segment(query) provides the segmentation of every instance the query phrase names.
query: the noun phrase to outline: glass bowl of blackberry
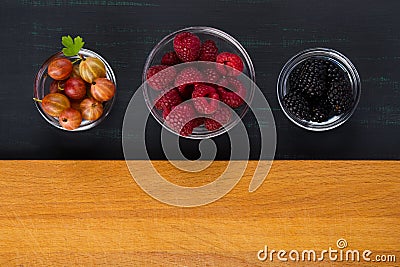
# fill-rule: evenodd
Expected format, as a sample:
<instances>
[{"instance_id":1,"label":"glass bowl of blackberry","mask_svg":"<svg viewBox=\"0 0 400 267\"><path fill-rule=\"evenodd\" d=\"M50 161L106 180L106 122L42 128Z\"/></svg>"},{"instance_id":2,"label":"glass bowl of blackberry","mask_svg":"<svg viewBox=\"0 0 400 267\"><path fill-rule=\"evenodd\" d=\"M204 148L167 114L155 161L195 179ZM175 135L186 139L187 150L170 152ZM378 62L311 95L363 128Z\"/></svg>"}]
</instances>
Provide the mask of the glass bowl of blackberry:
<instances>
[{"instance_id":1,"label":"glass bowl of blackberry","mask_svg":"<svg viewBox=\"0 0 400 267\"><path fill-rule=\"evenodd\" d=\"M335 128L343 124L352 116L359 102L361 90L361 86L360 77L355 67L347 57L340 53L334 50L326 48L315 48L302 51L294 56L285 64L280 73L277 84L277 94L279 103L285 115L295 124L305 129L313 131L323 131Z\"/></svg>"},{"instance_id":2,"label":"glass bowl of blackberry","mask_svg":"<svg viewBox=\"0 0 400 267\"><path fill-rule=\"evenodd\" d=\"M203 139L215 137L228 131L240 122L247 112L255 90L252 85L255 81L255 72L252 60L242 45L232 36L221 30L204 26L195 26L178 30L167 35L154 46L146 60L143 70L142 79L143 93L146 104L152 115L166 130L184 137L192 139ZM179 125L178 121L184 121L191 115L197 117L183 125ZM205 102L198 99L210 99Z\"/></svg>"}]
</instances>

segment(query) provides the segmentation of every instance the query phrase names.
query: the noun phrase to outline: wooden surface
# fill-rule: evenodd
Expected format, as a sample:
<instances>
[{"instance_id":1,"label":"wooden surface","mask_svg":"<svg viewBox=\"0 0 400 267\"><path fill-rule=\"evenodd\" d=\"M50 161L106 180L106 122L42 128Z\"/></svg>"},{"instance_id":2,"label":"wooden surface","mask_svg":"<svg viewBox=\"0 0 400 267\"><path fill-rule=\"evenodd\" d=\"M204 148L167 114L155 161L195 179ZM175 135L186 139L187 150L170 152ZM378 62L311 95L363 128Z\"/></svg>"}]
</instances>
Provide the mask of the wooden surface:
<instances>
[{"instance_id":1,"label":"wooden surface","mask_svg":"<svg viewBox=\"0 0 400 267\"><path fill-rule=\"evenodd\" d=\"M287 266L275 259L273 263L257 261L257 251L267 245L271 249L301 250L312 249L319 251L335 246L339 237L347 240L349 249L370 250L375 254L391 254L397 256L397 263L350 263L325 261L321 263L292 263L291 266L399 266L400 256L400 208L399 204L400 182L400 161L274 161L270 174L262 186L254 193L248 193L248 187L255 162L250 162L246 174L235 188L227 195L215 203L195 208L179 208L163 204L153 199L140 189L130 175L124 161L0 161L0 266L7 266L235 266ZM208 182L213 173L221 172L227 162L214 162L212 169L198 175L178 173L166 162L154 162L156 167L171 181L189 186Z\"/></svg>"}]
</instances>

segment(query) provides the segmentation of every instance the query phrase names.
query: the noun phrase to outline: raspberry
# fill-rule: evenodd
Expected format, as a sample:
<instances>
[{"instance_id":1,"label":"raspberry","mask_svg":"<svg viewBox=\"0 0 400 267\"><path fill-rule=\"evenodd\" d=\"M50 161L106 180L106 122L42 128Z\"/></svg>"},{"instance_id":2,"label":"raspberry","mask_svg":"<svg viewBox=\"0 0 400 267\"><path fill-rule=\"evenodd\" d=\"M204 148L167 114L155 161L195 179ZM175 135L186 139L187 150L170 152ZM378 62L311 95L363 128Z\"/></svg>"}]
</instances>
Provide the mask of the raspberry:
<instances>
[{"instance_id":1,"label":"raspberry","mask_svg":"<svg viewBox=\"0 0 400 267\"><path fill-rule=\"evenodd\" d=\"M239 97L236 93L228 91L225 89L221 87L217 87L219 88L217 89L220 96L220 98L224 103L233 108L235 108L240 107L243 103L243 99Z\"/></svg>"},{"instance_id":2,"label":"raspberry","mask_svg":"<svg viewBox=\"0 0 400 267\"><path fill-rule=\"evenodd\" d=\"M162 114L164 120L165 120L171 111L172 110L168 108L164 108Z\"/></svg>"},{"instance_id":3,"label":"raspberry","mask_svg":"<svg viewBox=\"0 0 400 267\"><path fill-rule=\"evenodd\" d=\"M233 108L236 108L240 106L244 103L244 99L246 95L246 91L247 91L244 85L238 80L232 77L227 77L220 80L220 84L227 88L219 87L217 89L220 96L220 98L224 103Z\"/></svg>"},{"instance_id":4,"label":"raspberry","mask_svg":"<svg viewBox=\"0 0 400 267\"><path fill-rule=\"evenodd\" d=\"M187 84L191 84L199 82L202 80L203 80L203 76L201 72L195 68L193 67L188 67L184 69L176 76L175 81L175 86L178 86Z\"/></svg>"},{"instance_id":5,"label":"raspberry","mask_svg":"<svg viewBox=\"0 0 400 267\"><path fill-rule=\"evenodd\" d=\"M213 131L217 130L228 123L230 121L232 114L230 109L225 106L220 106L219 109L208 118L204 118L204 124L205 126L209 131Z\"/></svg>"},{"instance_id":6,"label":"raspberry","mask_svg":"<svg viewBox=\"0 0 400 267\"><path fill-rule=\"evenodd\" d=\"M182 103L182 99L178 91L175 88L170 90L165 93L161 93L159 98L155 101L155 107L158 109L162 110L166 109L170 110L175 106L180 105L178 104Z\"/></svg>"},{"instance_id":7,"label":"raspberry","mask_svg":"<svg viewBox=\"0 0 400 267\"><path fill-rule=\"evenodd\" d=\"M239 95L240 97L245 98L247 90L245 86L242 83L242 82L235 78L231 77L226 77L220 80L220 84L230 90L233 91Z\"/></svg>"},{"instance_id":8,"label":"raspberry","mask_svg":"<svg viewBox=\"0 0 400 267\"><path fill-rule=\"evenodd\" d=\"M221 63L217 66L217 69L222 75L227 76L238 76L243 71L244 67L244 65L242 59L237 55L232 53L226 52L222 52L217 56L216 61L217 63ZM232 68L228 68L225 66L228 66Z\"/></svg>"},{"instance_id":9,"label":"raspberry","mask_svg":"<svg viewBox=\"0 0 400 267\"><path fill-rule=\"evenodd\" d=\"M168 65L170 66L178 64L181 62L179 58L176 53L177 52L171 51L173 52L169 52L165 54L164 54L161 60L161 64L164 65Z\"/></svg>"},{"instance_id":10,"label":"raspberry","mask_svg":"<svg viewBox=\"0 0 400 267\"><path fill-rule=\"evenodd\" d=\"M218 106L219 95L214 87L204 84L199 83L194 85L194 90L192 94L192 95L194 106L199 113L206 114L211 114L215 112L217 110Z\"/></svg>"},{"instance_id":11,"label":"raspberry","mask_svg":"<svg viewBox=\"0 0 400 267\"><path fill-rule=\"evenodd\" d=\"M153 89L158 90L169 89L169 85L174 81L176 75L176 71L174 67L167 66L163 65L156 65L151 67L147 70L146 77L148 83Z\"/></svg>"},{"instance_id":12,"label":"raspberry","mask_svg":"<svg viewBox=\"0 0 400 267\"><path fill-rule=\"evenodd\" d=\"M193 106L188 103L184 103L175 107L172 112L167 115L165 119L166 123L170 128L176 132L179 132L181 136L186 136L190 135L195 127L197 127L196 113L194 108L193 107Z\"/></svg>"},{"instance_id":13,"label":"raspberry","mask_svg":"<svg viewBox=\"0 0 400 267\"><path fill-rule=\"evenodd\" d=\"M203 42L200 48L200 53L199 60L202 61L210 61L215 62L217 57L218 51L218 49L214 41L210 40L207 40Z\"/></svg>"},{"instance_id":14,"label":"raspberry","mask_svg":"<svg viewBox=\"0 0 400 267\"><path fill-rule=\"evenodd\" d=\"M174 50L181 61L185 62L194 61L198 59L200 52L201 41L200 40L197 36L189 32L183 32L181 33L176 35L173 41Z\"/></svg>"},{"instance_id":15,"label":"raspberry","mask_svg":"<svg viewBox=\"0 0 400 267\"><path fill-rule=\"evenodd\" d=\"M221 77L219 73L217 72L215 68L208 68L204 70L203 69L202 73L205 79L208 83L215 84Z\"/></svg>"},{"instance_id":16,"label":"raspberry","mask_svg":"<svg viewBox=\"0 0 400 267\"><path fill-rule=\"evenodd\" d=\"M180 94L183 99L186 100L190 99L194 89L194 85L196 84L186 84L177 87Z\"/></svg>"},{"instance_id":17,"label":"raspberry","mask_svg":"<svg viewBox=\"0 0 400 267\"><path fill-rule=\"evenodd\" d=\"M180 133L183 136L187 136L191 134L192 134L194 128L195 128L203 124L204 123L204 119L202 118L196 118L194 119L193 119L185 125L182 129Z\"/></svg>"},{"instance_id":18,"label":"raspberry","mask_svg":"<svg viewBox=\"0 0 400 267\"><path fill-rule=\"evenodd\" d=\"M184 69L176 76L175 83L175 85L178 89L179 92L184 99L188 99L191 97L193 89L194 89L194 84L202 80L203 78L202 74L200 71L193 67L189 67Z\"/></svg>"}]
</instances>

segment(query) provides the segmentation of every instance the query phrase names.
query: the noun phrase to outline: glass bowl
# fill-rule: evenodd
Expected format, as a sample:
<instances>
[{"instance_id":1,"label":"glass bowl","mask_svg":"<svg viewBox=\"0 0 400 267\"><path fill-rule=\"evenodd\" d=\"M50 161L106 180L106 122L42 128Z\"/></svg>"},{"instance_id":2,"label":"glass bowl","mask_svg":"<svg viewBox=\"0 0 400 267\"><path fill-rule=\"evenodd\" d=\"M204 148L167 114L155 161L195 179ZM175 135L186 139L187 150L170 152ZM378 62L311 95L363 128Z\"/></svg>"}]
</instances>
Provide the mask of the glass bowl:
<instances>
[{"instance_id":1,"label":"glass bowl","mask_svg":"<svg viewBox=\"0 0 400 267\"><path fill-rule=\"evenodd\" d=\"M49 93L50 83L54 80L47 75L47 69L51 61L57 58L67 58L73 61L77 59L81 56L86 57L94 57L100 59L104 64L106 68L106 78L110 79L117 87L116 78L112 69L106 60L98 54L90 50L82 48L77 56L67 57L61 52L56 53L46 60L40 68L35 78L34 85L33 97L39 99L43 99L45 95ZM90 129L101 123L110 112L115 100L116 96L114 95L112 99L103 103L103 114L99 119L92 121L87 120L83 120L80 126L72 131L81 131ZM70 131L62 127L59 122L57 117L53 117L45 113L42 108L42 103L35 101L34 102L39 112L46 121L55 127L63 130Z\"/></svg>"},{"instance_id":2,"label":"glass bowl","mask_svg":"<svg viewBox=\"0 0 400 267\"><path fill-rule=\"evenodd\" d=\"M196 26L182 29L174 32L164 37L152 50L146 60L143 71L142 81L145 86L143 88L143 93L146 104L154 118L167 130L175 134L178 134L164 123L162 112L154 107L154 101L158 96L160 94L145 84L147 71L152 65L161 65L161 59L164 54L173 50L173 40L176 35L182 32L190 32L198 36L202 42L206 40L213 40L216 44L218 48L218 53L223 52L229 52L234 53L240 56L244 64L243 74L249 78L255 84L255 74L254 67L249 55L244 48L238 41L228 34L220 30L214 28L201 26ZM238 116L230 122L219 129L214 131L208 131L203 125L194 129L192 134L184 137L192 139L200 139L211 138L222 134L228 131L236 125L245 115L248 110L248 105L245 104L235 110ZM246 96L245 102L250 103L254 94L254 86L249 86Z\"/></svg>"},{"instance_id":3,"label":"glass bowl","mask_svg":"<svg viewBox=\"0 0 400 267\"><path fill-rule=\"evenodd\" d=\"M335 128L346 122L353 114L359 102L361 91L361 86L360 77L356 69L349 59L340 53L334 50L326 48L315 48L302 51L294 56L285 64L280 73L277 84L277 94L279 103L285 115L295 124L305 129L313 131L323 131ZM330 61L342 69L349 79L354 98L352 107L347 111L339 115L335 115L328 120L323 122L308 121L300 119L288 111L283 103L283 98L288 92L288 79L292 71L301 63L310 58L318 58Z\"/></svg>"}]
</instances>

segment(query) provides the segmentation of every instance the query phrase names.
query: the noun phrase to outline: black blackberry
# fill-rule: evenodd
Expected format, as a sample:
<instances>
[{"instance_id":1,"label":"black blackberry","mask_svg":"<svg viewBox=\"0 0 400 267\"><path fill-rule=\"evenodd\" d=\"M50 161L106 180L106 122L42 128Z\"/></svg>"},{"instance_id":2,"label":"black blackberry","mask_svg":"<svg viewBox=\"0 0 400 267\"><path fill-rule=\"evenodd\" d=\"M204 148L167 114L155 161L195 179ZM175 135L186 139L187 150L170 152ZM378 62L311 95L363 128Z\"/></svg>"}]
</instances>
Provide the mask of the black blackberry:
<instances>
[{"instance_id":1,"label":"black blackberry","mask_svg":"<svg viewBox=\"0 0 400 267\"><path fill-rule=\"evenodd\" d=\"M334 114L338 115L343 113L347 111L351 108L352 105L354 100L353 93L350 86L341 82L333 82L327 94L327 98L329 102L332 106Z\"/></svg>"},{"instance_id":2,"label":"black blackberry","mask_svg":"<svg viewBox=\"0 0 400 267\"><path fill-rule=\"evenodd\" d=\"M323 122L326 121L332 116L333 110L332 106L327 99L323 99L321 102L315 103L311 109L311 121L319 122Z\"/></svg>"},{"instance_id":3,"label":"black blackberry","mask_svg":"<svg viewBox=\"0 0 400 267\"><path fill-rule=\"evenodd\" d=\"M306 98L304 97L299 93L295 91L292 91L285 95L283 99L283 103L286 107L288 111L300 119L307 120L311 119L310 118L310 105Z\"/></svg>"},{"instance_id":4,"label":"black blackberry","mask_svg":"<svg viewBox=\"0 0 400 267\"><path fill-rule=\"evenodd\" d=\"M294 70L292 72L294 76L292 77L293 81L292 80L293 87L290 88L296 91L299 91L309 98L317 98L323 96L326 92L326 75L327 65L325 64L325 60L319 59L307 59L303 64L299 66ZM299 68L302 70L295 70ZM294 79L298 76L297 80Z\"/></svg>"},{"instance_id":5,"label":"black blackberry","mask_svg":"<svg viewBox=\"0 0 400 267\"><path fill-rule=\"evenodd\" d=\"M315 107L312 111L311 117L311 121L318 122L323 122L327 120L328 118L328 113L326 113L324 109L316 108Z\"/></svg>"},{"instance_id":6,"label":"black blackberry","mask_svg":"<svg viewBox=\"0 0 400 267\"><path fill-rule=\"evenodd\" d=\"M302 63L298 65L290 72L289 79L288 78L289 83L289 87L291 91L297 90L296 89L298 85L298 80L300 79L302 71L303 64Z\"/></svg>"},{"instance_id":7,"label":"black blackberry","mask_svg":"<svg viewBox=\"0 0 400 267\"><path fill-rule=\"evenodd\" d=\"M349 80L345 72L336 64L331 61L326 61L327 71L327 80L328 88L330 88L331 87L333 83L340 83L343 85L349 85Z\"/></svg>"},{"instance_id":8,"label":"black blackberry","mask_svg":"<svg viewBox=\"0 0 400 267\"><path fill-rule=\"evenodd\" d=\"M289 89L289 93L284 97L283 102L289 112L300 119L318 122L323 122L335 115L339 115L347 111L351 108L354 101L350 80L346 72L334 61L321 58L312 58L306 60L295 67L290 74L288 78Z\"/></svg>"}]
</instances>

